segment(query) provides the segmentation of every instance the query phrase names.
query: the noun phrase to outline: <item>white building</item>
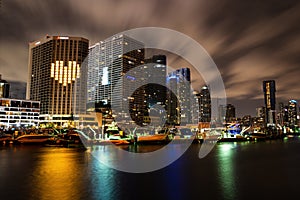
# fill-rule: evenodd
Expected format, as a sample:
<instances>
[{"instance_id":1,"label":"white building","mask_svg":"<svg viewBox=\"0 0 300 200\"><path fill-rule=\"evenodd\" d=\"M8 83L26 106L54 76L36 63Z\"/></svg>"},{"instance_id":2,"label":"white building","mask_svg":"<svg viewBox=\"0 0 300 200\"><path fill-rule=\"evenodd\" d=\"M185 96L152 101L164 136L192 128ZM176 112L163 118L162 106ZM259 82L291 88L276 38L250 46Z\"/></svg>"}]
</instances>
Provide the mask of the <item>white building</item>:
<instances>
[{"instance_id":1,"label":"white building","mask_svg":"<svg viewBox=\"0 0 300 200\"><path fill-rule=\"evenodd\" d=\"M40 106L40 102L38 101L24 100L16 99L0 98L0 126L7 128L12 127L19 127L38 126L39 124Z\"/></svg>"}]
</instances>

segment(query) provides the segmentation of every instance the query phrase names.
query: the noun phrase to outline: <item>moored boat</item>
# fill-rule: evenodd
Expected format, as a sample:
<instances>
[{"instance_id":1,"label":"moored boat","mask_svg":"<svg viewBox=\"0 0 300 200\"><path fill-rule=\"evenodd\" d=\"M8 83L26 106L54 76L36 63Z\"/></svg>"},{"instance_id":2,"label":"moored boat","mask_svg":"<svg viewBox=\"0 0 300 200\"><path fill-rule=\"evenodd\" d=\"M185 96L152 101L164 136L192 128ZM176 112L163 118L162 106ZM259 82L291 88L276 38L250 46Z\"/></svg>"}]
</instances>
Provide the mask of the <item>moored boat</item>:
<instances>
[{"instance_id":1,"label":"moored boat","mask_svg":"<svg viewBox=\"0 0 300 200\"><path fill-rule=\"evenodd\" d=\"M170 141L168 139L168 134L153 134L155 135L150 135L138 136L137 141L139 143L162 143Z\"/></svg>"},{"instance_id":2,"label":"moored boat","mask_svg":"<svg viewBox=\"0 0 300 200\"><path fill-rule=\"evenodd\" d=\"M25 135L19 136L19 137L15 139L15 142L22 144L41 144L46 143L49 139L53 137L52 135L35 134L31 134L33 135Z\"/></svg>"},{"instance_id":3,"label":"moored boat","mask_svg":"<svg viewBox=\"0 0 300 200\"><path fill-rule=\"evenodd\" d=\"M3 134L5 135L1 135L0 139L0 143L1 142L4 144L8 144L12 142L13 142L13 140L12 135L8 134Z\"/></svg>"}]
</instances>

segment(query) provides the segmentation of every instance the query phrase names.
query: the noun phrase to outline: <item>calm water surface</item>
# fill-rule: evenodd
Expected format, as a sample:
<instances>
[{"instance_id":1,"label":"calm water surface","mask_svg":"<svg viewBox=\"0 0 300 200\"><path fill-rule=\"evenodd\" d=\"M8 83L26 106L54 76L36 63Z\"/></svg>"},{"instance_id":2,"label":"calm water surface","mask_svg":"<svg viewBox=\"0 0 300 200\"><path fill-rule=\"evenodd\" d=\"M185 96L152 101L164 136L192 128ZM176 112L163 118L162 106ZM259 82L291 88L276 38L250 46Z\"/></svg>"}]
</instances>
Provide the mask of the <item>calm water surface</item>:
<instances>
[{"instance_id":1,"label":"calm water surface","mask_svg":"<svg viewBox=\"0 0 300 200\"><path fill-rule=\"evenodd\" d=\"M184 155L171 165L155 172L140 174L127 173L108 168L95 159L89 152L83 149L30 146L0 146L0 200L34 199L49 200L55 199L62 200L79 200L99 199L103 200L134 199L170 199L174 200L181 199L291 199L298 195L300 178L300 139L294 137L293 139L258 142L218 143L210 154L202 159L197 158L201 144L193 144ZM156 149L152 146L138 147L142 151Z\"/></svg>"}]
</instances>

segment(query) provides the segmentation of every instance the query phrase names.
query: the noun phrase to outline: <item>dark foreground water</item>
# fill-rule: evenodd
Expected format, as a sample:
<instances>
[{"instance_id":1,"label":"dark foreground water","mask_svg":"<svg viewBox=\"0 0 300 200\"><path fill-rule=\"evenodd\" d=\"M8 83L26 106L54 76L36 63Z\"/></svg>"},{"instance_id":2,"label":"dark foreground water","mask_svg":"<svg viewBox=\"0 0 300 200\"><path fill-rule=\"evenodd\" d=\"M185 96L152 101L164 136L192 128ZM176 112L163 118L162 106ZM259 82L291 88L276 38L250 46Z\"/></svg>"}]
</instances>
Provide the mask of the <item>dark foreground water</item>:
<instances>
[{"instance_id":1,"label":"dark foreground water","mask_svg":"<svg viewBox=\"0 0 300 200\"><path fill-rule=\"evenodd\" d=\"M174 200L182 199L298 199L300 188L300 139L294 139L258 142L219 143L207 157L199 160L198 155L201 144L193 144L183 156L171 165L155 172L140 174L134 174L121 172L108 168L96 160L90 153L81 149L28 146L22 146L0 147L0 199L7 200L27 199L64 200L106 199L110 200L125 199L170 199ZM146 146L142 148L151 148L151 146Z\"/></svg>"}]
</instances>

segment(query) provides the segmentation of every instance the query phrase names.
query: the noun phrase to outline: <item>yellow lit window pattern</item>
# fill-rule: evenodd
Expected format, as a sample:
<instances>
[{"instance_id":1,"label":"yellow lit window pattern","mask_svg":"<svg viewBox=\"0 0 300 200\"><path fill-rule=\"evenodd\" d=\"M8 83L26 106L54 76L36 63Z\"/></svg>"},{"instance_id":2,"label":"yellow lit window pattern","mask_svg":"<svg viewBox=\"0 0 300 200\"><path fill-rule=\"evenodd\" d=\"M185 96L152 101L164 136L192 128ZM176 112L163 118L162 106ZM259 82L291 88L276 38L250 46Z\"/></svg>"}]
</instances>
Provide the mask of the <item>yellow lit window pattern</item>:
<instances>
[{"instance_id":1,"label":"yellow lit window pattern","mask_svg":"<svg viewBox=\"0 0 300 200\"><path fill-rule=\"evenodd\" d=\"M64 87L65 85L73 83L71 82L76 80L75 79L80 77L80 65L75 61L68 61L68 66L64 66L64 62L62 61L55 61L55 63L51 63L51 71L50 75L52 79L53 78L61 84L63 84Z\"/></svg>"},{"instance_id":2,"label":"yellow lit window pattern","mask_svg":"<svg viewBox=\"0 0 300 200\"><path fill-rule=\"evenodd\" d=\"M55 72L55 64L53 63L51 63L51 78L54 78Z\"/></svg>"}]
</instances>

